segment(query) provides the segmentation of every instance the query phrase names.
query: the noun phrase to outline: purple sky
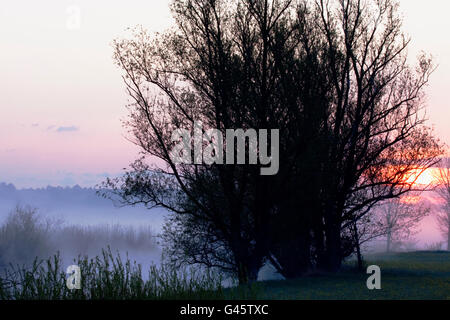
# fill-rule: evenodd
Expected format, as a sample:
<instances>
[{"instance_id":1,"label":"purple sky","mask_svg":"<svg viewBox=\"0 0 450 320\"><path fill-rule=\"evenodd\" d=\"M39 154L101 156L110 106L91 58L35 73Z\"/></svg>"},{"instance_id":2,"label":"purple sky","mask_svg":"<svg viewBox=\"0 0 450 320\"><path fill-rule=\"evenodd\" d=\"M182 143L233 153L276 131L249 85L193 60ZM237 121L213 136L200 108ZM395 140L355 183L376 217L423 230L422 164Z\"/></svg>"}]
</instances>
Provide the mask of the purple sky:
<instances>
[{"instance_id":1,"label":"purple sky","mask_svg":"<svg viewBox=\"0 0 450 320\"><path fill-rule=\"evenodd\" d=\"M41 1L5 0L0 7L0 38L2 43L0 57L0 181L11 182L20 187L39 187L49 185L74 185L91 186L103 180L105 176L118 174L137 156L138 150L123 137L127 133L120 123L126 116L125 106L127 99L119 70L113 65L111 43L114 38L126 35L125 29L139 24L152 31L162 31L172 24L167 0L140 0L118 1L45 0ZM404 29L413 39L409 52L413 59L423 49L434 56L439 68L433 76L428 91L428 116L440 139L450 145L450 110L448 106L450 83L450 39L446 33L450 28L450 2L441 0L401 0L401 7L405 17Z\"/></svg>"}]
</instances>

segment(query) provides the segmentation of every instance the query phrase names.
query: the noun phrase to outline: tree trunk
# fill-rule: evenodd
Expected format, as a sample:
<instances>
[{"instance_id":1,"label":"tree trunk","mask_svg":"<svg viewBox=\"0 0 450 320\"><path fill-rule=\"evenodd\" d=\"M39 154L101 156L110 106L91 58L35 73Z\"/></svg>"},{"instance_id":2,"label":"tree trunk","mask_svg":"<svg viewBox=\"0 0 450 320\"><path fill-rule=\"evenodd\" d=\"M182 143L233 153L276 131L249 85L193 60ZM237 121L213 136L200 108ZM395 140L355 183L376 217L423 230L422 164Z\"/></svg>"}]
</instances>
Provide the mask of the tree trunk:
<instances>
[{"instance_id":1,"label":"tree trunk","mask_svg":"<svg viewBox=\"0 0 450 320\"><path fill-rule=\"evenodd\" d=\"M326 238L326 261L325 270L331 272L335 272L339 271L342 262L341 259L341 242L340 225L333 223L331 226L327 227Z\"/></svg>"},{"instance_id":2,"label":"tree trunk","mask_svg":"<svg viewBox=\"0 0 450 320\"><path fill-rule=\"evenodd\" d=\"M392 232L388 231L387 236L387 241L386 252L389 253L390 253L391 247L391 233Z\"/></svg>"},{"instance_id":3,"label":"tree trunk","mask_svg":"<svg viewBox=\"0 0 450 320\"><path fill-rule=\"evenodd\" d=\"M303 276L306 272L310 270L311 266L310 247L311 243L309 238L305 236L298 236L292 240L280 242L276 248L272 247L272 256L275 257L277 262L274 266L281 275L287 279L294 279Z\"/></svg>"},{"instance_id":4,"label":"tree trunk","mask_svg":"<svg viewBox=\"0 0 450 320\"><path fill-rule=\"evenodd\" d=\"M353 228L355 245L356 247L357 255L358 269L359 271L363 271L363 260L361 252L359 237L356 223L354 223Z\"/></svg>"},{"instance_id":5,"label":"tree trunk","mask_svg":"<svg viewBox=\"0 0 450 320\"><path fill-rule=\"evenodd\" d=\"M249 279L246 267L241 263L240 263L238 267L238 277L239 285L244 285L248 283Z\"/></svg>"},{"instance_id":6,"label":"tree trunk","mask_svg":"<svg viewBox=\"0 0 450 320\"><path fill-rule=\"evenodd\" d=\"M450 223L449 221L447 236L448 240L447 238L447 251L450 251Z\"/></svg>"},{"instance_id":7,"label":"tree trunk","mask_svg":"<svg viewBox=\"0 0 450 320\"><path fill-rule=\"evenodd\" d=\"M341 252L340 241L340 236L338 236L334 235L334 236L330 238L331 240L328 244L328 261L327 270L331 272L337 272L340 270L341 266L341 257L340 250Z\"/></svg>"},{"instance_id":8,"label":"tree trunk","mask_svg":"<svg viewBox=\"0 0 450 320\"><path fill-rule=\"evenodd\" d=\"M360 246L361 245L357 244L357 255L358 265L358 269L359 271L363 271L363 260L360 248Z\"/></svg>"}]
</instances>

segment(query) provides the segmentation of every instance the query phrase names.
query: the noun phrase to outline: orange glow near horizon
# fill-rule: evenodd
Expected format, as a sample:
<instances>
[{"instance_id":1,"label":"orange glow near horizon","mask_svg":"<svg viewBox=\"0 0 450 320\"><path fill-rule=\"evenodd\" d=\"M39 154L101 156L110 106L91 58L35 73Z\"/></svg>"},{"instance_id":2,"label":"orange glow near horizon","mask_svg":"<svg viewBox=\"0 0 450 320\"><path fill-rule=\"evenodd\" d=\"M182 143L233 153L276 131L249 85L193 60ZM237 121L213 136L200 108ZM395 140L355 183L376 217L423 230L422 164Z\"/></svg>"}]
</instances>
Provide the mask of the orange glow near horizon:
<instances>
[{"instance_id":1,"label":"orange glow near horizon","mask_svg":"<svg viewBox=\"0 0 450 320\"><path fill-rule=\"evenodd\" d=\"M408 204L418 204L422 199L420 195L418 196L404 196L399 200L403 203Z\"/></svg>"},{"instance_id":2,"label":"orange glow near horizon","mask_svg":"<svg viewBox=\"0 0 450 320\"><path fill-rule=\"evenodd\" d=\"M434 186L438 184L436 177L436 171L439 169L435 168L429 168L425 170L419 169L415 170L408 175L410 175L408 179L407 178L406 183L410 183L419 186Z\"/></svg>"},{"instance_id":3,"label":"orange glow near horizon","mask_svg":"<svg viewBox=\"0 0 450 320\"><path fill-rule=\"evenodd\" d=\"M413 187L422 188L428 188L430 191L434 187L438 186L439 184L437 177L439 168L432 167L425 170L417 169L408 174L409 179L406 179L406 183L412 184ZM402 196L400 202L408 204L417 204L421 202L424 198L424 194L419 194L417 195L408 195ZM431 202L438 205L442 203L442 199L431 195L427 193L426 199Z\"/></svg>"}]
</instances>

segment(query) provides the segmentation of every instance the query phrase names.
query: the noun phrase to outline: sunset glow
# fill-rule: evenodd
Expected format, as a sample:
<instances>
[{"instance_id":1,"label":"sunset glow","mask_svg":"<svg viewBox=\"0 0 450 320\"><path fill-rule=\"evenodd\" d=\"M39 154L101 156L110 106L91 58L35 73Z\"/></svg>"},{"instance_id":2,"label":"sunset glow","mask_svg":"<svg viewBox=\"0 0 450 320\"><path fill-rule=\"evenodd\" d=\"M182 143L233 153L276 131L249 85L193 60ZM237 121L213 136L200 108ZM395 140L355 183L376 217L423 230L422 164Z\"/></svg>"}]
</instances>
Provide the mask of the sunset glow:
<instances>
[{"instance_id":1,"label":"sunset glow","mask_svg":"<svg viewBox=\"0 0 450 320\"><path fill-rule=\"evenodd\" d=\"M406 183L414 184L414 185L422 187L429 186L431 187L436 185L438 183L436 179L437 168L430 168L425 170L421 170L419 169L415 170L409 174L409 178L406 181Z\"/></svg>"},{"instance_id":2,"label":"sunset glow","mask_svg":"<svg viewBox=\"0 0 450 320\"><path fill-rule=\"evenodd\" d=\"M401 198L401 202L408 204L415 204L419 203L422 199L422 197L418 195L414 196L405 196Z\"/></svg>"},{"instance_id":3,"label":"sunset glow","mask_svg":"<svg viewBox=\"0 0 450 320\"><path fill-rule=\"evenodd\" d=\"M81 17L79 29L67 28L69 2L47 0L43 6L41 2L23 2L5 1L0 12L0 29L7 31L2 34L2 69L0 79L0 181L10 182L19 187L41 187L49 185L95 185L94 181L83 177L119 173L137 157L139 151L124 138L127 133L120 123L126 116L127 97L119 71L113 63L111 42L118 37L125 36L127 28L140 25L151 32L162 32L173 24L168 0L154 1L133 0L129 2L93 1L81 1L74 3L79 6ZM427 111L429 122L443 142L450 143L448 95L450 42L444 41L450 22L447 16L450 6L450 2L433 0L424 5L423 1L415 0L400 1L400 7L404 15L404 31L413 39L409 48L411 63L415 63L417 55L423 50L433 55L439 66L432 76L427 92ZM426 185L433 181L431 168L417 179L417 184Z\"/></svg>"}]
</instances>

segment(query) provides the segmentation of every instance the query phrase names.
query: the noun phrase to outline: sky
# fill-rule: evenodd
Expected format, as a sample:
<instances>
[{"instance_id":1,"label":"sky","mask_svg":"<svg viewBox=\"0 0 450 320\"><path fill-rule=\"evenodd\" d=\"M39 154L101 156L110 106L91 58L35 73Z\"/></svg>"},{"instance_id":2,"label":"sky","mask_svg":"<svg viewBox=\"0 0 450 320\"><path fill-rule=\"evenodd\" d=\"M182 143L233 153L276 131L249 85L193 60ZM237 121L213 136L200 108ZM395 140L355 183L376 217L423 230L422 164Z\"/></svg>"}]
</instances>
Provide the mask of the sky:
<instances>
[{"instance_id":1,"label":"sky","mask_svg":"<svg viewBox=\"0 0 450 320\"><path fill-rule=\"evenodd\" d=\"M19 187L44 187L48 185L71 186L78 184L82 186L92 186L100 182L107 176L118 176L138 155L138 149L125 138L127 134L121 123L127 116L126 104L127 98L120 71L113 63L111 41L116 38L127 35L126 28L140 25L153 32L163 31L173 23L168 6L169 0L134 0L122 1L100 0L91 1L75 0L44 0L38 1L2 0L0 11L0 181L12 183ZM450 29L450 2L442 0L400 0L401 10L404 16L404 30L413 39L409 52L412 58L416 57L422 50L433 55L439 67L433 75L427 92L429 125L434 126L436 135L444 142L450 145L450 110L447 96L450 84L450 39L447 34Z\"/></svg>"}]
</instances>

